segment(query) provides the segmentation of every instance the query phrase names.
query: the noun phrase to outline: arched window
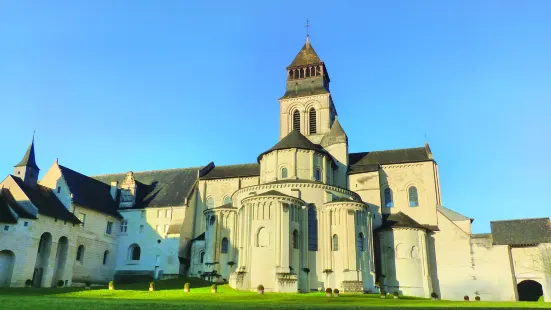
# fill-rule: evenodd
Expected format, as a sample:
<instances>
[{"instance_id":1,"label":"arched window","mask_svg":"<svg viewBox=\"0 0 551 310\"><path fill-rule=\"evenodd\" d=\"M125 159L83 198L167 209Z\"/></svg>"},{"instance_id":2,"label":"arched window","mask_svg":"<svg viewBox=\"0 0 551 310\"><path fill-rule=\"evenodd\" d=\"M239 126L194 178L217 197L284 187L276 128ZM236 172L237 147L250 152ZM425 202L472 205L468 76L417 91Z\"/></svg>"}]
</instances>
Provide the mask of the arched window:
<instances>
[{"instance_id":1,"label":"arched window","mask_svg":"<svg viewBox=\"0 0 551 310\"><path fill-rule=\"evenodd\" d=\"M130 246L129 251L129 259L133 261L137 261L140 260L141 254L141 249L138 244L134 244Z\"/></svg>"},{"instance_id":2,"label":"arched window","mask_svg":"<svg viewBox=\"0 0 551 310\"><path fill-rule=\"evenodd\" d=\"M284 179L288 177L288 169L284 167L284 168L281 169L281 178Z\"/></svg>"},{"instance_id":3,"label":"arched window","mask_svg":"<svg viewBox=\"0 0 551 310\"><path fill-rule=\"evenodd\" d=\"M292 234L292 243L293 249L297 249L299 248L298 231L295 229Z\"/></svg>"},{"instance_id":4,"label":"arched window","mask_svg":"<svg viewBox=\"0 0 551 310\"><path fill-rule=\"evenodd\" d=\"M339 249L338 237L335 233L335 236L334 234L332 240L333 246L333 251L338 251Z\"/></svg>"},{"instance_id":5,"label":"arched window","mask_svg":"<svg viewBox=\"0 0 551 310\"><path fill-rule=\"evenodd\" d=\"M420 258L419 257L419 254L417 246L413 246L411 250L411 258L416 259Z\"/></svg>"},{"instance_id":6,"label":"arched window","mask_svg":"<svg viewBox=\"0 0 551 310\"><path fill-rule=\"evenodd\" d=\"M207 209L212 209L214 206L214 199L212 197L208 197L206 203Z\"/></svg>"},{"instance_id":7,"label":"arched window","mask_svg":"<svg viewBox=\"0 0 551 310\"><path fill-rule=\"evenodd\" d=\"M386 207L393 207L393 202L392 191L390 188L386 188L384 191L385 208Z\"/></svg>"},{"instance_id":8,"label":"arched window","mask_svg":"<svg viewBox=\"0 0 551 310\"><path fill-rule=\"evenodd\" d=\"M209 220L209 224L211 225L214 225L215 221L215 215L212 215Z\"/></svg>"},{"instance_id":9,"label":"arched window","mask_svg":"<svg viewBox=\"0 0 551 310\"><path fill-rule=\"evenodd\" d=\"M109 250L108 252L107 249L104 253L103 258L103 265L106 265L108 261Z\"/></svg>"},{"instance_id":10,"label":"arched window","mask_svg":"<svg viewBox=\"0 0 551 310\"><path fill-rule=\"evenodd\" d=\"M232 203L231 197L230 196L226 196L224 199L223 203L224 205Z\"/></svg>"},{"instance_id":11,"label":"arched window","mask_svg":"<svg viewBox=\"0 0 551 310\"><path fill-rule=\"evenodd\" d=\"M357 247L359 252L361 252L365 251L364 245L364 241L365 239L363 233L360 232L357 239Z\"/></svg>"},{"instance_id":12,"label":"arched window","mask_svg":"<svg viewBox=\"0 0 551 310\"><path fill-rule=\"evenodd\" d=\"M201 264L205 262L204 261L205 252L201 252L200 255L200 262Z\"/></svg>"},{"instance_id":13,"label":"arched window","mask_svg":"<svg viewBox=\"0 0 551 310\"><path fill-rule=\"evenodd\" d=\"M321 172L319 168L316 168L315 171L315 180L317 181L321 181Z\"/></svg>"},{"instance_id":14,"label":"arched window","mask_svg":"<svg viewBox=\"0 0 551 310\"><path fill-rule=\"evenodd\" d=\"M269 244L269 235L266 228L262 227L258 230L256 238L256 243L257 247L267 247Z\"/></svg>"},{"instance_id":15,"label":"arched window","mask_svg":"<svg viewBox=\"0 0 551 310\"><path fill-rule=\"evenodd\" d=\"M317 133L316 120L316 110L313 108L312 107L309 111L309 133L311 134L315 134Z\"/></svg>"},{"instance_id":16,"label":"arched window","mask_svg":"<svg viewBox=\"0 0 551 310\"><path fill-rule=\"evenodd\" d=\"M222 240L221 245L221 253L228 253L228 239L224 237Z\"/></svg>"},{"instance_id":17,"label":"arched window","mask_svg":"<svg viewBox=\"0 0 551 310\"><path fill-rule=\"evenodd\" d=\"M77 249L77 251L76 260L82 263L83 263L83 261L84 253L85 249L83 245L79 245Z\"/></svg>"},{"instance_id":18,"label":"arched window","mask_svg":"<svg viewBox=\"0 0 551 310\"><path fill-rule=\"evenodd\" d=\"M297 110L296 109L293 113L293 129L299 131L300 131L300 112Z\"/></svg>"},{"instance_id":19,"label":"arched window","mask_svg":"<svg viewBox=\"0 0 551 310\"><path fill-rule=\"evenodd\" d=\"M408 191L409 197L409 203L410 207L415 207L419 206L418 196L418 192L416 187L415 186L411 186Z\"/></svg>"}]
</instances>

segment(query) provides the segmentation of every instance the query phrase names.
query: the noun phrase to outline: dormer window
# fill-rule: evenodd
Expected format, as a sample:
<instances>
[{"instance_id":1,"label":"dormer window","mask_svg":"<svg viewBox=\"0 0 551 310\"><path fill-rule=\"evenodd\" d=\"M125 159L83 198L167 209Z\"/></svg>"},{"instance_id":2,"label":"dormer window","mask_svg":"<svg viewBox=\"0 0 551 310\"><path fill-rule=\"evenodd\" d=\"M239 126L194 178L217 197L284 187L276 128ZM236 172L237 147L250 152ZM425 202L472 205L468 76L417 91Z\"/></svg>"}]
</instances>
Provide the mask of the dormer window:
<instances>
[{"instance_id":1,"label":"dormer window","mask_svg":"<svg viewBox=\"0 0 551 310\"><path fill-rule=\"evenodd\" d=\"M57 189L57 193L60 193L61 189L61 187L58 187Z\"/></svg>"},{"instance_id":2,"label":"dormer window","mask_svg":"<svg viewBox=\"0 0 551 310\"><path fill-rule=\"evenodd\" d=\"M132 194L130 190L125 189L121 189L121 202L132 202Z\"/></svg>"}]
</instances>

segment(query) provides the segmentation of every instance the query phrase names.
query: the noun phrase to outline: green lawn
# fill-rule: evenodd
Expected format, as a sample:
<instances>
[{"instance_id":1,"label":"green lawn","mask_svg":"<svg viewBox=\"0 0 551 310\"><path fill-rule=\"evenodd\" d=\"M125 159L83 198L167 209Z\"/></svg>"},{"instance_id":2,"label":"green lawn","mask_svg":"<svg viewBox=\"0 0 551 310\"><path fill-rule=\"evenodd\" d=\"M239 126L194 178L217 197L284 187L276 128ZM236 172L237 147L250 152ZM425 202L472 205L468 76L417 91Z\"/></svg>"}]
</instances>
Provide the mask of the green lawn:
<instances>
[{"instance_id":1,"label":"green lawn","mask_svg":"<svg viewBox=\"0 0 551 310\"><path fill-rule=\"evenodd\" d=\"M0 309L43 309L47 310L62 309L82 309L89 310L112 309L217 309L255 309L278 308L308 309L329 308L369 308L373 309L382 308L455 308L459 307L480 308L501 308L505 307L526 308L540 308L551 307L550 303L536 302L469 302L435 301L416 298L382 299L377 295L363 294L341 294L339 298L327 297L321 293L299 294L288 294L268 293L261 295L251 292L235 291L227 285L219 286L217 295L210 293L210 283L196 279L187 280L192 283L190 293L183 293L184 279L157 281L156 292L148 292L148 283L119 285L115 291L110 291L105 288L94 288L90 290L71 288L52 289L10 288L0 289Z\"/></svg>"}]
</instances>

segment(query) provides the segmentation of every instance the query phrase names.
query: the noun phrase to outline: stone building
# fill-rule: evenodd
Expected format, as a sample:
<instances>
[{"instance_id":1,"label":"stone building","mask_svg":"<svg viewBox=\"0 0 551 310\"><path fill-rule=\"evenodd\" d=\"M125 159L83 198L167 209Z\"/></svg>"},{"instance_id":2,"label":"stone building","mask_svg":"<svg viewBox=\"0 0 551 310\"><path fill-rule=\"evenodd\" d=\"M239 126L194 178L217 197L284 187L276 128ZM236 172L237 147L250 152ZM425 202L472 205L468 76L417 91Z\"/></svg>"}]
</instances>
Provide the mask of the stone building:
<instances>
[{"instance_id":1,"label":"stone building","mask_svg":"<svg viewBox=\"0 0 551 310\"><path fill-rule=\"evenodd\" d=\"M285 94L279 99L280 137L268 151L259 150L256 163L222 166L210 163L200 167L91 176L85 176L55 162L39 183L33 143L14 171L0 185L0 221L4 227L0 234L0 285L22 286L26 279L34 279L35 286L51 286L61 279L74 286L85 282L104 283L114 277L122 281L140 277L161 278L181 275L201 277L215 281L227 281L238 290L255 290L261 283L268 292L308 292L329 287L351 292L378 291L425 297L435 293L443 299L481 298L485 300L527 300L542 296L551 301L550 271L539 268L551 247L551 224L548 218L491 222L491 234L471 234L472 219L443 206L437 164L428 144L415 148L349 153L347 135L337 116L337 109L330 91L330 79L327 67L308 40L287 69Z\"/></svg>"}]
</instances>

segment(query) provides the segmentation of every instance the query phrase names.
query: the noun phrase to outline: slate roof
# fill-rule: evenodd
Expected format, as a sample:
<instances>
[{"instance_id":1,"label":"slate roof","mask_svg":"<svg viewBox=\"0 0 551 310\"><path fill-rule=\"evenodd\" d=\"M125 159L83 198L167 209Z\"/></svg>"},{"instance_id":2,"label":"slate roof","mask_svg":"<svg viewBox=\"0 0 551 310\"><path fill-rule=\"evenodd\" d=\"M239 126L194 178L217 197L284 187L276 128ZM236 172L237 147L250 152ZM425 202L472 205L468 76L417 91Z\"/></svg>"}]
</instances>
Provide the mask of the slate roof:
<instances>
[{"instance_id":1,"label":"slate roof","mask_svg":"<svg viewBox=\"0 0 551 310\"><path fill-rule=\"evenodd\" d=\"M290 149L293 148L308 150L312 150L323 153L329 155L321 146L313 143L301 133L297 130L292 130L289 134L279 141L278 143L268 150L259 155L257 159L259 163L263 155L276 150Z\"/></svg>"},{"instance_id":2,"label":"slate roof","mask_svg":"<svg viewBox=\"0 0 551 310\"><path fill-rule=\"evenodd\" d=\"M110 186L103 183L95 179L82 174L66 167L59 165L62 174L69 188L72 195L72 202L77 205L81 206L106 214L119 218L122 218L117 209L117 203L113 199L110 192Z\"/></svg>"},{"instance_id":3,"label":"slate roof","mask_svg":"<svg viewBox=\"0 0 551 310\"><path fill-rule=\"evenodd\" d=\"M327 146L338 143L348 143L348 138L338 119L336 119L333 124L330 130L322 139L320 143L320 145L325 146Z\"/></svg>"},{"instance_id":4,"label":"slate roof","mask_svg":"<svg viewBox=\"0 0 551 310\"><path fill-rule=\"evenodd\" d=\"M11 176L29 199L34 206L38 209L39 214L40 214L61 220L70 222L76 224L81 223L76 216L67 209L59 200L51 189L38 184L34 187L26 186L20 178L11 175Z\"/></svg>"},{"instance_id":5,"label":"slate roof","mask_svg":"<svg viewBox=\"0 0 551 310\"><path fill-rule=\"evenodd\" d=\"M309 39L308 38L306 42L289 66L290 67L295 67L310 64L315 64L323 62L321 60L313 48L309 41Z\"/></svg>"},{"instance_id":6,"label":"slate roof","mask_svg":"<svg viewBox=\"0 0 551 310\"><path fill-rule=\"evenodd\" d=\"M551 223L549 218L532 218L530 219L523 219L499 221L494 221L490 222L494 245L529 245L543 243L551 243Z\"/></svg>"},{"instance_id":7,"label":"slate roof","mask_svg":"<svg viewBox=\"0 0 551 310\"><path fill-rule=\"evenodd\" d=\"M349 153L349 169L348 173L351 174L364 172L375 171L375 165L409 163L427 161L432 161L433 159L429 146L426 143L425 147L411 148L391 150L367 152L353 153Z\"/></svg>"},{"instance_id":8,"label":"slate roof","mask_svg":"<svg viewBox=\"0 0 551 310\"><path fill-rule=\"evenodd\" d=\"M17 223L18 218L25 218L36 219L37 217L26 210L25 208L21 207L13 197L9 190L3 187L0 191L0 222L7 223Z\"/></svg>"},{"instance_id":9,"label":"slate roof","mask_svg":"<svg viewBox=\"0 0 551 310\"><path fill-rule=\"evenodd\" d=\"M260 176L260 165L257 163L250 163L248 164L243 164L220 166L215 166L207 173L203 176L200 177L200 179L205 180L211 179L230 178L245 177Z\"/></svg>"},{"instance_id":10,"label":"slate roof","mask_svg":"<svg viewBox=\"0 0 551 310\"><path fill-rule=\"evenodd\" d=\"M414 228L427 230L431 231L438 230L438 228L420 224L409 216L402 212L400 212L393 214L383 214L383 224L377 229L379 230L391 228Z\"/></svg>"},{"instance_id":11,"label":"slate roof","mask_svg":"<svg viewBox=\"0 0 551 310\"><path fill-rule=\"evenodd\" d=\"M457 221L470 220L471 222L471 224L474 220L474 219L467 217L461 214L454 211L443 206L437 206L437 210L443 214L445 216L452 221Z\"/></svg>"},{"instance_id":12,"label":"slate roof","mask_svg":"<svg viewBox=\"0 0 551 310\"><path fill-rule=\"evenodd\" d=\"M37 167L35 159L34 142L34 136L33 139L26 152L21 161L16 165L13 167L31 167L39 170L38 165Z\"/></svg>"},{"instance_id":13,"label":"slate roof","mask_svg":"<svg viewBox=\"0 0 551 310\"><path fill-rule=\"evenodd\" d=\"M176 206L182 206L191 193L198 179L199 171L202 167L194 167L190 168L185 168L162 170L139 172L134 172L133 175L138 187L137 192L136 203L132 208L136 209L161 207ZM126 173L93 176L91 177L110 187L111 182L116 181L121 184L125 177Z\"/></svg>"}]
</instances>

